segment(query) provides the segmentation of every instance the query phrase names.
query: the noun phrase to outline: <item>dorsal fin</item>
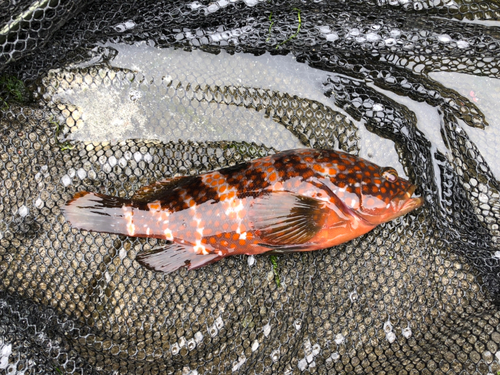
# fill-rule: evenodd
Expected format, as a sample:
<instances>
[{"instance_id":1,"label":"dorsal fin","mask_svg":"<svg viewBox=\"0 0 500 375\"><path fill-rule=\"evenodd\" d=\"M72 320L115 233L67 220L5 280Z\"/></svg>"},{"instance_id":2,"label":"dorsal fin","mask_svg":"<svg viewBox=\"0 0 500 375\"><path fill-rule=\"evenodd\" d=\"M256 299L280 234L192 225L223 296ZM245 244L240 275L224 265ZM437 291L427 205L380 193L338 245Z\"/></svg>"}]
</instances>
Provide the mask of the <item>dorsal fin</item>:
<instances>
[{"instance_id":1,"label":"dorsal fin","mask_svg":"<svg viewBox=\"0 0 500 375\"><path fill-rule=\"evenodd\" d=\"M132 196L131 200L135 202L150 202L161 198L173 189L186 184L196 178L196 176L180 176L178 177L170 178L158 181L146 186L144 186L137 190L133 196Z\"/></svg>"}]
</instances>

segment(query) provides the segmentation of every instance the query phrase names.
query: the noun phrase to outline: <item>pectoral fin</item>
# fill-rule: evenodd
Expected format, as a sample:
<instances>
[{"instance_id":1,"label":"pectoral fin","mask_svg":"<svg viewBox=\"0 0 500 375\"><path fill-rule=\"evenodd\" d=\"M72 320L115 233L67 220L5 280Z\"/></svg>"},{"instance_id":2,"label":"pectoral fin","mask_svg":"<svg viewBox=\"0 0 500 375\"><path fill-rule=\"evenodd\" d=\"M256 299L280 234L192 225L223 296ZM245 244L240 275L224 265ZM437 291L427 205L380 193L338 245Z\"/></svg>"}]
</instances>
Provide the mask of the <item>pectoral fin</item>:
<instances>
[{"instance_id":1,"label":"pectoral fin","mask_svg":"<svg viewBox=\"0 0 500 375\"><path fill-rule=\"evenodd\" d=\"M298 195L288 192L273 192L268 195L256 198L249 212L251 223L257 234L262 240L262 246L280 247L284 248L288 246L293 247L309 242L315 236L325 223L327 210L323 202L314 198Z\"/></svg>"}]
</instances>

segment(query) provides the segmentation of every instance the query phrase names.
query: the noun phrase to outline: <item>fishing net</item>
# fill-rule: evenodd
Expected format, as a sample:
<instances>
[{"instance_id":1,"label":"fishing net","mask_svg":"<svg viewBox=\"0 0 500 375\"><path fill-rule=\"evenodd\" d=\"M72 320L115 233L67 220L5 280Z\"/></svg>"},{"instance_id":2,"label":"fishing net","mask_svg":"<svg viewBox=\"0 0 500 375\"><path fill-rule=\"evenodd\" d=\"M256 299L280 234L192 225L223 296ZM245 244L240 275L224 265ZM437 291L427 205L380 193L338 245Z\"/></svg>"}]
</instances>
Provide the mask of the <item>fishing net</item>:
<instances>
[{"instance_id":1,"label":"fishing net","mask_svg":"<svg viewBox=\"0 0 500 375\"><path fill-rule=\"evenodd\" d=\"M500 144L499 23L500 7L496 1L454 0L394 0L335 2L234 0L202 1L20 1L0 2L0 374L296 374L300 373L455 374L495 374L500 371L500 206L498 148ZM136 255L166 242L73 230L62 216L61 206L79 190L129 197L140 187L166 177L194 175L296 147L340 149L395 168L415 183L427 203L421 208L344 245L320 251L278 256L274 263L266 256L233 256L198 270L156 274L135 262Z\"/></svg>"}]
</instances>

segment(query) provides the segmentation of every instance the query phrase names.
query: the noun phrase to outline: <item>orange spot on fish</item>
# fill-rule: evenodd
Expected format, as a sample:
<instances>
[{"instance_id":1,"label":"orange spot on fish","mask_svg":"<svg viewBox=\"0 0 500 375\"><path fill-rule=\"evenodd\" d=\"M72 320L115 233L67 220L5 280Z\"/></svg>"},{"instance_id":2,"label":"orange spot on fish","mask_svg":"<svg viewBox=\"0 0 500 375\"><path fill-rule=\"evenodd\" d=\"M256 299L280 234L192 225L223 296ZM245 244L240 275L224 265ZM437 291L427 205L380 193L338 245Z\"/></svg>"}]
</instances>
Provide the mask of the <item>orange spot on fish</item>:
<instances>
[{"instance_id":1,"label":"orange spot on fish","mask_svg":"<svg viewBox=\"0 0 500 375\"><path fill-rule=\"evenodd\" d=\"M148 207L150 211L160 211L161 209L161 203L159 201L155 201L155 202L148 203Z\"/></svg>"}]
</instances>

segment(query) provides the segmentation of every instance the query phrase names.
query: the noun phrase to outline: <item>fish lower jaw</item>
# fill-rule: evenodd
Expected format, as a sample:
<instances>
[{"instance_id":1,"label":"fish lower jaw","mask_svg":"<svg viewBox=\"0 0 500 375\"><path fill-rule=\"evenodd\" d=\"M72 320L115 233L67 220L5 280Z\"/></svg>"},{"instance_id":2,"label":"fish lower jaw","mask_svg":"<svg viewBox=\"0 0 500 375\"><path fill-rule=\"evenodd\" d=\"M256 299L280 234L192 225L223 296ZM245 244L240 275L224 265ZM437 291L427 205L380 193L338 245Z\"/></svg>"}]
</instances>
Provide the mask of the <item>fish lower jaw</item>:
<instances>
[{"instance_id":1,"label":"fish lower jaw","mask_svg":"<svg viewBox=\"0 0 500 375\"><path fill-rule=\"evenodd\" d=\"M410 199L403 204L399 212L399 213L398 217L406 214L413 210L422 206L424 202L424 198L422 197L416 197Z\"/></svg>"}]
</instances>

